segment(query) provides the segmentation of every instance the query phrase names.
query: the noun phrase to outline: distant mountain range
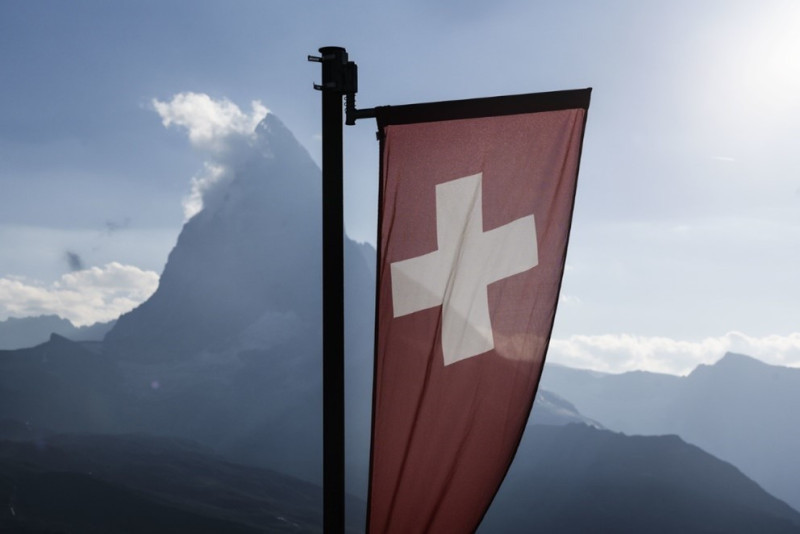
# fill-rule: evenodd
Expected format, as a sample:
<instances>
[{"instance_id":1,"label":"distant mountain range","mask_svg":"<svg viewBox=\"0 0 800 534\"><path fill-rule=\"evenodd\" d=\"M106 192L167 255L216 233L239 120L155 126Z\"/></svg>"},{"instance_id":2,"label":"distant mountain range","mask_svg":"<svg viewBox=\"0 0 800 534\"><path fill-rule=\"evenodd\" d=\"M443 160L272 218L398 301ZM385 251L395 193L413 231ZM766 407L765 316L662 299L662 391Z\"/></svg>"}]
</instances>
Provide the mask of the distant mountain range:
<instances>
[{"instance_id":1,"label":"distant mountain range","mask_svg":"<svg viewBox=\"0 0 800 534\"><path fill-rule=\"evenodd\" d=\"M205 520L219 532L247 532L280 527L280 516L302 531L315 531L314 493L321 478L321 365L319 171L307 153L273 114L258 126L256 142L245 148L232 180L208 198L203 210L186 224L168 261L155 295L118 320L102 341L73 341L58 333L34 347L0 351L0 440L0 524L29 531L96 532L117 530L118 521L107 511L119 509L122 517L153 517L152 529L135 522L143 531L192 531ZM508 479L486 519L484 531L532 530L534 515L558 532L583 532L591 519L593 532L658 532L641 526L662 523L683 532L738 531L741 524L760 532L800 531L796 513L765 493L735 469L673 436L644 438L614 434L620 421L589 405L593 379L577 375L588 390L581 393L563 368L552 372L549 365L528 429ZM361 500L366 497L370 428L375 264L373 248L345 240L346 281L347 490ZM645 382L631 381L629 397L613 390L610 396L645 418L670 402L656 392L674 387L668 380L643 374ZM709 408L718 418L759 417L759 413L740 409L725 415L714 403L732 377L710 372L706 386L682 409L700 413ZM791 395L761 379L749 382L749 396L769 397L773 407L790 418ZM358 530L363 519L363 502L353 501L349 525ZM779 423L777 416L762 418L764 436L775 431L765 423ZM786 462L785 450L773 448L772 462ZM248 470L264 477L256 483L246 477ZM257 512L254 502L274 503ZM661 418L684 417L679 409ZM686 441L700 445L675 429Z\"/></svg>"},{"instance_id":2,"label":"distant mountain range","mask_svg":"<svg viewBox=\"0 0 800 534\"><path fill-rule=\"evenodd\" d=\"M800 403L800 369L773 366L743 355L728 353L714 365L700 365L686 377L644 372L607 374L550 365L545 368L542 386L570 400L581 414L600 421L609 429L626 433L650 435L674 434L735 465L773 494L800 510L800 420L794 410Z\"/></svg>"},{"instance_id":3,"label":"distant mountain range","mask_svg":"<svg viewBox=\"0 0 800 534\"><path fill-rule=\"evenodd\" d=\"M544 425L564 425L574 423L580 423L595 428L602 429L603 425L596 421L582 415L577 410L571 403L558 395L540 388L536 395L535 402L530 417L529 424Z\"/></svg>"},{"instance_id":4,"label":"distant mountain range","mask_svg":"<svg viewBox=\"0 0 800 534\"><path fill-rule=\"evenodd\" d=\"M234 354L208 355L185 362L137 364L109 359L97 343L78 343L54 334L48 342L32 348L0 352L0 419L26 421L36 428L45 428L55 432L141 432L164 435L176 435L201 442L240 461L280 470L314 482L320 482L321 437L319 369L301 353L315 354L318 349L309 343L292 347L301 357L290 357L294 353L284 347L273 350L248 350ZM355 375L347 392L350 423L348 446L349 481L356 495L365 495L369 439L370 389L362 369L358 374L348 366L351 375ZM602 425L580 415L569 402L551 393L539 391L532 418L533 423L564 424L579 422L598 427Z\"/></svg>"},{"instance_id":5,"label":"distant mountain range","mask_svg":"<svg viewBox=\"0 0 800 534\"><path fill-rule=\"evenodd\" d=\"M69 320L61 318L55 315L43 315L43 316L19 318L9 318L0 322L0 350L10 350L29 347L40 344L48 340L52 332L74 341L101 341L109 330L114 326L115 322L99 323L90 326L78 327L74 326Z\"/></svg>"},{"instance_id":6,"label":"distant mountain range","mask_svg":"<svg viewBox=\"0 0 800 534\"><path fill-rule=\"evenodd\" d=\"M542 425L528 430L514 464L478 532L517 533L540 532L567 533L646 533L650 534L693 533L800 533L800 513L770 495L730 464L721 461L675 436L628 436L582 425L572 424L559 427Z\"/></svg>"}]
</instances>

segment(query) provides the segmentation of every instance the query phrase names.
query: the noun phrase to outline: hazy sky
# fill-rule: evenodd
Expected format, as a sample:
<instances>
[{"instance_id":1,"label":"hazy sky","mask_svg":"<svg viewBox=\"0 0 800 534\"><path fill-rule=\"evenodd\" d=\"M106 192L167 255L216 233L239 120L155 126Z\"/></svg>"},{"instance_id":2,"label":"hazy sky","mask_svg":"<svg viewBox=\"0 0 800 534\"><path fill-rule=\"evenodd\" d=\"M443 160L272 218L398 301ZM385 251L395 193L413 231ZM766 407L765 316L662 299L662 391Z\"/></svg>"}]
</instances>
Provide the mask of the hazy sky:
<instances>
[{"instance_id":1,"label":"hazy sky","mask_svg":"<svg viewBox=\"0 0 800 534\"><path fill-rule=\"evenodd\" d=\"M151 293L182 224L193 187L215 172L208 164L214 148L187 136L192 118L178 118L175 95L194 93L192 111L227 128L246 128L265 105L280 118L319 161L320 104L311 84L320 80L319 65L305 62L321 45L345 46L360 70L358 103L361 107L588 87L593 87L568 264L550 357L554 361L605 370L647 369L683 373L698 363L715 361L727 350L738 350L774 363L800 365L800 149L800 5L796 2L538 2L507 0L484 2L160 1L127 2L9 0L0 5L0 318L56 312L80 324L112 318ZM346 129L346 227L354 239L374 242L378 159L373 120Z\"/></svg>"}]
</instances>

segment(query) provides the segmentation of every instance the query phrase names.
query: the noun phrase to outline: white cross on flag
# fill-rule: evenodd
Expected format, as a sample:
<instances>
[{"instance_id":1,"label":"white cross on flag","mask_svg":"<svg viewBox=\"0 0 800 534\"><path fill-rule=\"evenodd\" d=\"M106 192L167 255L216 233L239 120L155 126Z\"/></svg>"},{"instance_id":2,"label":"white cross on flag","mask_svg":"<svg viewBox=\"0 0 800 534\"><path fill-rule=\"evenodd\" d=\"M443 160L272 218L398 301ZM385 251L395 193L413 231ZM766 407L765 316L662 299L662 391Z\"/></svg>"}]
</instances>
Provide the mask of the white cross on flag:
<instances>
[{"instance_id":1,"label":"white cross on flag","mask_svg":"<svg viewBox=\"0 0 800 534\"><path fill-rule=\"evenodd\" d=\"M511 464L534 399L554 319L565 259L590 89L384 108L376 108L381 138L381 188L374 397L368 528L371 533L472 532L477 528Z\"/></svg>"}]
</instances>

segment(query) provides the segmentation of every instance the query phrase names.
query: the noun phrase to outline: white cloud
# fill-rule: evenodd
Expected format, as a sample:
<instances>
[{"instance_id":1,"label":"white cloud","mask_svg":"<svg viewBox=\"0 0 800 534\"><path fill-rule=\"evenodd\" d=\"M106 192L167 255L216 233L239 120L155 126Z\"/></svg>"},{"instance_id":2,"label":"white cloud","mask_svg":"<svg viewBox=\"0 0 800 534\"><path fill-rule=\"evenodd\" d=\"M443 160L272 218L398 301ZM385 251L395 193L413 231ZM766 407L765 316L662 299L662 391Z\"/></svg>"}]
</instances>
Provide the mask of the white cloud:
<instances>
[{"instance_id":1,"label":"white cloud","mask_svg":"<svg viewBox=\"0 0 800 534\"><path fill-rule=\"evenodd\" d=\"M210 162L205 162L203 172L191 179L191 189L189 194L184 198L182 202L184 213L184 220L188 220L202 210L204 194L216 184L223 180L226 175L226 169L224 166L215 164Z\"/></svg>"},{"instance_id":2,"label":"white cloud","mask_svg":"<svg viewBox=\"0 0 800 534\"><path fill-rule=\"evenodd\" d=\"M749 355L770 364L800 367L800 333L754 337L738 332L729 332L722 336L705 338L698 341L682 341L665 337L639 336L627 334L588 335L573 335L566 339L551 339L548 357L549 361L573 367L616 373L634 370L642 370L680 375L689 374L698 364L713 364L729 351Z\"/></svg>"},{"instance_id":3,"label":"white cloud","mask_svg":"<svg viewBox=\"0 0 800 534\"><path fill-rule=\"evenodd\" d=\"M207 202L209 193L218 185L230 180L233 174L230 170L242 156L242 149L249 149L256 137L255 128L265 117L269 111L261 102L256 100L251 102L251 113L245 113L234 103L224 98L216 100L203 93L184 92L174 95L170 102L162 102L156 99L151 100L153 107L160 116L165 127L176 126L185 128L192 145L202 153L206 159L203 171L191 179L191 190L183 200L184 217L186 221L199 212Z\"/></svg>"},{"instance_id":4,"label":"white cloud","mask_svg":"<svg viewBox=\"0 0 800 534\"><path fill-rule=\"evenodd\" d=\"M67 319L77 326L89 325L98 322L112 320L135 307L151 296L158 286L158 276L155 272L143 270L138 267L112 262L100 267L93 267L63 275L56 281L48 285L22 277L7 276L0 279L0 320L10 317L21 317L54 314Z\"/></svg>"},{"instance_id":5,"label":"white cloud","mask_svg":"<svg viewBox=\"0 0 800 534\"><path fill-rule=\"evenodd\" d=\"M209 95L201 93L185 92L174 95L170 102L162 102L156 99L152 99L153 106L162 119L162 123L166 128L174 124L187 129L191 143L199 149L217 151L224 148L226 139L232 136L253 136L257 125L268 114L268 110L259 100L251 101L251 114L244 113L237 105L226 99L214 100Z\"/></svg>"}]
</instances>

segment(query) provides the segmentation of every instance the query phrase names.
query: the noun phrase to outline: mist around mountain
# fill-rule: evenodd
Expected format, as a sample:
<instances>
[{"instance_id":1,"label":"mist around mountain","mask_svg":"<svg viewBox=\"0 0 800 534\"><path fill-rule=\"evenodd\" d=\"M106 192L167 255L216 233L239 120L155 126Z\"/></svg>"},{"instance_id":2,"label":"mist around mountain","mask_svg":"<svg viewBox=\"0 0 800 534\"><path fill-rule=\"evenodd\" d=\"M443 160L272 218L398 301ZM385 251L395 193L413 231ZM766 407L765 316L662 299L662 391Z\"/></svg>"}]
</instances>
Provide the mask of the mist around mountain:
<instances>
[{"instance_id":1,"label":"mist around mountain","mask_svg":"<svg viewBox=\"0 0 800 534\"><path fill-rule=\"evenodd\" d=\"M577 410L570 402L554 393L542 389L538 389L528 424L543 425L565 425L575 423L579 423L593 428L602 429L603 425L596 421L582 415Z\"/></svg>"},{"instance_id":2,"label":"mist around mountain","mask_svg":"<svg viewBox=\"0 0 800 534\"><path fill-rule=\"evenodd\" d=\"M35 317L16 318L12 317L0 322L0 350L10 350L31 347L46 342L53 333L74 341L101 341L109 330L114 326L115 321L79 327L74 326L69 320L53 315L44 315Z\"/></svg>"},{"instance_id":3,"label":"mist around mountain","mask_svg":"<svg viewBox=\"0 0 800 534\"><path fill-rule=\"evenodd\" d=\"M800 462L796 459L800 446L800 426L795 407L800 405L800 369L769 365L744 355L729 353L713 365L700 365L686 377L644 372L607 374L552 365L546 367L541 385L570 400L583 415L600 421L609 429L626 433L648 435L675 434L721 459L732 463L772 494L784 500L795 508L800 510Z\"/></svg>"}]
</instances>

